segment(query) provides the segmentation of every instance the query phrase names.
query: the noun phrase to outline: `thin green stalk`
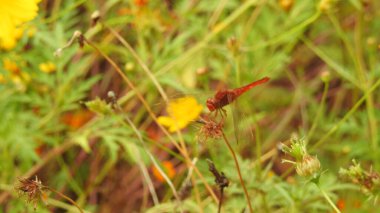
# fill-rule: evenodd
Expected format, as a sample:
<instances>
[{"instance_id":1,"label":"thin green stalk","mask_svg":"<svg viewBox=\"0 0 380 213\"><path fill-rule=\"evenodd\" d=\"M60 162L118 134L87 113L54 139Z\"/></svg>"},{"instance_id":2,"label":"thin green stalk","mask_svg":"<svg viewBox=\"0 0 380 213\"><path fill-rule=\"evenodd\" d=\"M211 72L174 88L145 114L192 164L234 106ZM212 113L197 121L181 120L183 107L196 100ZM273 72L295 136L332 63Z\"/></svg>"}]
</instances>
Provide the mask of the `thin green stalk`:
<instances>
[{"instance_id":1,"label":"thin green stalk","mask_svg":"<svg viewBox=\"0 0 380 213\"><path fill-rule=\"evenodd\" d=\"M143 70L151 80L156 87L159 92L163 98L165 102L168 102L168 98L165 92L160 84L147 66L136 52L128 42L117 32L115 30L104 23L102 23L122 44L122 45L128 49L128 50L132 55L141 67Z\"/></svg>"},{"instance_id":2,"label":"thin green stalk","mask_svg":"<svg viewBox=\"0 0 380 213\"><path fill-rule=\"evenodd\" d=\"M58 195L64 199L68 201L75 206L76 206L81 213L84 213L81 207L79 207L79 205L74 201L73 200L62 193L58 191L47 186L44 186L44 188Z\"/></svg>"},{"instance_id":3,"label":"thin green stalk","mask_svg":"<svg viewBox=\"0 0 380 213\"><path fill-rule=\"evenodd\" d=\"M221 14L226 5L226 3L229 1L227 0L221 0L217 6L213 13L209 19L208 26L210 28L214 27L214 26Z\"/></svg>"},{"instance_id":4,"label":"thin green stalk","mask_svg":"<svg viewBox=\"0 0 380 213\"><path fill-rule=\"evenodd\" d=\"M374 85L363 95L361 99L357 102L356 103L346 115L337 123L317 142L311 147L310 151L312 151L314 150L321 145L326 142L329 137L338 130L341 125L356 112L356 111L367 98L367 96L373 92L376 88L380 86L380 79L378 79Z\"/></svg>"},{"instance_id":5,"label":"thin green stalk","mask_svg":"<svg viewBox=\"0 0 380 213\"><path fill-rule=\"evenodd\" d=\"M320 190L322 194L327 201L330 205L335 211L335 212L340 213L342 212L336 207L336 206L329 196L328 196L326 192L318 186L318 187Z\"/></svg>"},{"instance_id":6,"label":"thin green stalk","mask_svg":"<svg viewBox=\"0 0 380 213\"><path fill-rule=\"evenodd\" d=\"M239 164L235 153L232 147L229 142L224 133L224 131L222 131L223 138L233 157L235 164L236 168L238 172L239 179L243 188L247 202L248 203L249 209L251 213L253 212L253 207L252 209L251 201L249 196L248 191L244 183L244 180L243 180Z\"/></svg>"},{"instance_id":7,"label":"thin green stalk","mask_svg":"<svg viewBox=\"0 0 380 213\"><path fill-rule=\"evenodd\" d=\"M336 18L332 13L330 10L328 13L327 11L327 16L330 20L334 27L337 33L337 34L341 39L345 47L351 58L350 61L351 59L354 63L356 68L356 71L359 71L358 66L357 58L355 56L353 48L350 43L350 42L345 33L342 29L340 25L338 20ZM359 82L360 81L362 80L359 78ZM361 76L358 75L358 77L360 77Z\"/></svg>"},{"instance_id":8,"label":"thin green stalk","mask_svg":"<svg viewBox=\"0 0 380 213\"><path fill-rule=\"evenodd\" d=\"M324 52L307 39L303 37L301 39L306 45L308 47L320 58L338 74L343 78L348 81L354 85L358 88L362 90L363 90L363 86L358 83L356 78L349 73L347 69L344 68L344 67L337 63L332 59Z\"/></svg>"},{"instance_id":9,"label":"thin green stalk","mask_svg":"<svg viewBox=\"0 0 380 213\"><path fill-rule=\"evenodd\" d=\"M257 159L261 159L262 155L262 143L260 135L260 129L258 124L257 123L256 118L254 123L255 129L255 136L253 137L253 131L251 127L251 132L252 138L256 138L255 139L256 145L256 157ZM261 176L262 168L261 163L259 163L258 162L257 167L258 176Z\"/></svg>"},{"instance_id":10,"label":"thin green stalk","mask_svg":"<svg viewBox=\"0 0 380 213\"><path fill-rule=\"evenodd\" d=\"M179 204L181 201L177 191L174 185L169 178L161 168L152 154L149 150L145 143L145 142L141 134L137 128L129 118L129 117L125 115L122 117L124 117L130 127L132 127L132 129L135 133L138 138L139 141L142 145L145 151L148 155L154 165L165 180L171 189L173 193L173 194ZM159 203L158 200L157 195L152 184L148 184L150 190L154 199L156 199L156 202ZM146 173L147 178L147 180L148 178L150 183L151 181L149 174ZM123 124L125 124L124 121Z\"/></svg>"},{"instance_id":11,"label":"thin green stalk","mask_svg":"<svg viewBox=\"0 0 380 213\"><path fill-rule=\"evenodd\" d=\"M259 49L264 48L268 46L277 44L290 37L299 32L304 29L308 26L314 22L320 17L321 13L322 12L318 11L317 12L307 19L301 23L292 28L285 32L277 36L266 42L263 42L259 44L252 47L249 47L245 48L245 51L250 51L248 50L255 51Z\"/></svg>"},{"instance_id":12,"label":"thin green stalk","mask_svg":"<svg viewBox=\"0 0 380 213\"><path fill-rule=\"evenodd\" d=\"M236 67L236 84L238 88L241 84L241 71L240 60L239 53L236 53L239 55L234 56Z\"/></svg>"},{"instance_id":13,"label":"thin green stalk","mask_svg":"<svg viewBox=\"0 0 380 213\"><path fill-rule=\"evenodd\" d=\"M359 10L358 19L356 22L354 34L355 49L355 53L357 65L358 73L358 77L361 83L365 89L369 89L368 88L370 84L370 80L367 80L367 76L364 59L363 60L362 41L362 34L363 28L362 30L363 20L363 12ZM370 133L371 137L370 144L372 147L373 161L375 165L375 169L379 167L378 156L378 129L377 122L375 114L373 98L372 94L369 94L366 100L366 104L368 120Z\"/></svg>"},{"instance_id":14,"label":"thin green stalk","mask_svg":"<svg viewBox=\"0 0 380 213\"><path fill-rule=\"evenodd\" d=\"M312 127L310 129L306 138L307 138L306 142L307 141L311 138L314 133L315 130L317 126L321 116L324 108L327 95L329 87L329 83L327 80L324 84L324 88L321 101L318 109L313 121Z\"/></svg>"}]
</instances>

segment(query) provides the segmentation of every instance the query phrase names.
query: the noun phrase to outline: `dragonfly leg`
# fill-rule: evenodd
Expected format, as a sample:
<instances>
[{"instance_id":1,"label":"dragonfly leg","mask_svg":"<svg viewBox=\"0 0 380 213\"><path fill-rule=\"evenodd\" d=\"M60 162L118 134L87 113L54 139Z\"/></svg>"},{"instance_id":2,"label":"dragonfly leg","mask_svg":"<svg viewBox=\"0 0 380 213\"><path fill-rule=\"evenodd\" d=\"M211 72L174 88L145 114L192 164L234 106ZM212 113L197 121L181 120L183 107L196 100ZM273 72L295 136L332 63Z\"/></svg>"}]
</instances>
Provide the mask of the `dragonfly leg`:
<instances>
[{"instance_id":1,"label":"dragonfly leg","mask_svg":"<svg viewBox=\"0 0 380 213\"><path fill-rule=\"evenodd\" d=\"M221 111L225 118L226 116L227 118L227 111L225 109L221 108Z\"/></svg>"},{"instance_id":2,"label":"dragonfly leg","mask_svg":"<svg viewBox=\"0 0 380 213\"><path fill-rule=\"evenodd\" d=\"M221 117L219 124L225 123L224 122L227 115L226 110L222 108L221 108L217 110L216 111L220 113Z\"/></svg>"}]
</instances>

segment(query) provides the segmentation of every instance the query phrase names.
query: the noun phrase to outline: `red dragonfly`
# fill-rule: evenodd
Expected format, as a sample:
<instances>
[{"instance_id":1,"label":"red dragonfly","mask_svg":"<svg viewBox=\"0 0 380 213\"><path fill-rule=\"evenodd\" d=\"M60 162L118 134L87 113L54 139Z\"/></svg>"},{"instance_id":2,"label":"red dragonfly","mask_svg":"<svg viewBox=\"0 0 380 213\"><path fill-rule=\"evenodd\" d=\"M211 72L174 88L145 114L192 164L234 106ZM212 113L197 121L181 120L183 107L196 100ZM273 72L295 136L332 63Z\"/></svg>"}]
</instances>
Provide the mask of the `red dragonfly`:
<instances>
[{"instance_id":1,"label":"red dragonfly","mask_svg":"<svg viewBox=\"0 0 380 213\"><path fill-rule=\"evenodd\" d=\"M209 110L212 112L216 110L220 110L224 111L223 108L224 106L228 105L234 101L244 93L254 87L269 81L270 77L265 77L261 79L239 88L225 90L221 90L216 93L213 98L211 98L207 99L206 104Z\"/></svg>"}]
</instances>

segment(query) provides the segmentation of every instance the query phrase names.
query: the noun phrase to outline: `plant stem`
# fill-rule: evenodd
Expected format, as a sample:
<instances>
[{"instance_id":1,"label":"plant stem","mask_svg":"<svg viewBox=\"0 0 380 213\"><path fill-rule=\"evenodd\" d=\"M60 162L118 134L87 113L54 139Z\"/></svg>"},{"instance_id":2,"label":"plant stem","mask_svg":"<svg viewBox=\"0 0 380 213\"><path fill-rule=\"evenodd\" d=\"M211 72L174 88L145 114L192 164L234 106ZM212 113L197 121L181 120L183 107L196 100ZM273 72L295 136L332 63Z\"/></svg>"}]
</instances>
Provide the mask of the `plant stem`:
<instances>
[{"instance_id":1,"label":"plant stem","mask_svg":"<svg viewBox=\"0 0 380 213\"><path fill-rule=\"evenodd\" d=\"M252 213L253 211L251 204L251 203L248 192L243 180L241 173L240 168L236 155L229 142L224 133L224 131L222 131L223 136L224 140L230 151L233 157L237 171L238 171L238 175L242 186L244 190L244 191L247 201L250 211Z\"/></svg>"},{"instance_id":2,"label":"plant stem","mask_svg":"<svg viewBox=\"0 0 380 213\"><path fill-rule=\"evenodd\" d=\"M55 193L64 199L68 201L75 206L76 206L81 213L84 213L82 209L83 208L80 208L78 204L73 200L62 193L56 190L46 186L44 186L44 188L54 193Z\"/></svg>"},{"instance_id":3,"label":"plant stem","mask_svg":"<svg viewBox=\"0 0 380 213\"><path fill-rule=\"evenodd\" d=\"M330 205L335 211L335 212L340 213L342 212L336 207L336 205L334 203L327 194L327 193L318 186L318 187L320 190L322 194L327 201Z\"/></svg>"},{"instance_id":4,"label":"plant stem","mask_svg":"<svg viewBox=\"0 0 380 213\"><path fill-rule=\"evenodd\" d=\"M318 109L313 122L312 127L311 127L307 136L307 141L311 138L315 131L318 123L323 112L325 106L325 102L326 100L329 87L329 82L325 82L324 84L324 88L321 101Z\"/></svg>"},{"instance_id":5,"label":"plant stem","mask_svg":"<svg viewBox=\"0 0 380 213\"><path fill-rule=\"evenodd\" d=\"M218 209L218 213L222 212L221 211L221 209L223 201L223 197L224 187L221 187L220 190L220 195Z\"/></svg>"}]
</instances>

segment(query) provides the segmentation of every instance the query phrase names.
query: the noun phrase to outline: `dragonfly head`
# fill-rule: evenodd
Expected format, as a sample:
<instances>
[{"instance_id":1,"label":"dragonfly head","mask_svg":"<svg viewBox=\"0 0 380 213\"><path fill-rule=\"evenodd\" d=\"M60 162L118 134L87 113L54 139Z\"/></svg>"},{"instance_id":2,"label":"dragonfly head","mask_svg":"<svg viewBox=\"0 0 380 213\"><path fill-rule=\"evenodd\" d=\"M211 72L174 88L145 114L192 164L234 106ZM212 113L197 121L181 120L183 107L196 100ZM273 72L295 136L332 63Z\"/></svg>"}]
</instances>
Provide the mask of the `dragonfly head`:
<instances>
[{"instance_id":1,"label":"dragonfly head","mask_svg":"<svg viewBox=\"0 0 380 213\"><path fill-rule=\"evenodd\" d=\"M209 98L208 100L207 98L206 105L207 107L210 111L211 112L215 110L216 110L215 103L215 102L214 98Z\"/></svg>"}]
</instances>

